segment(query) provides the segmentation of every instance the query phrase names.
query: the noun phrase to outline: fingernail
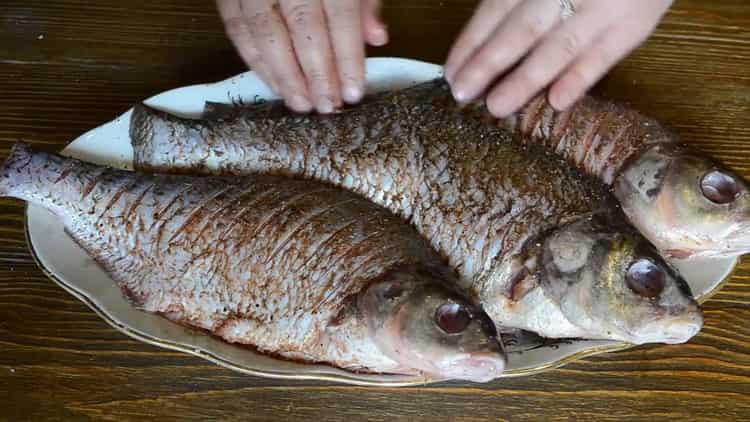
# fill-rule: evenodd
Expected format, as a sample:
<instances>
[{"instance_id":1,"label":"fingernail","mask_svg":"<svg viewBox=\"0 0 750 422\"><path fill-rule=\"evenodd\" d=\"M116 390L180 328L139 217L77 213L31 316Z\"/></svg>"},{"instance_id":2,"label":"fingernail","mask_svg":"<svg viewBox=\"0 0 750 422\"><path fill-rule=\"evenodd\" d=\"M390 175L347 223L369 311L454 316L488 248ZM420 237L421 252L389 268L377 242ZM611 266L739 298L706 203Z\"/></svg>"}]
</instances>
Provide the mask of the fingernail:
<instances>
[{"instance_id":1,"label":"fingernail","mask_svg":"<svg viewBox=\"0 0 750 422\"><path fill-rule=\"evenodd\" d=\"M460 102L466 102L471 100L471 98L467 89L463 87L453 87L452 89L453 95L456 100Z\"/></svg>"},{"instance_id":2,"label":"fingernail","mask_svg":"<svg viewBox=\"0 0 750 422\"><path fill-rule=\"evenodd\" d=\"M328 97L322 96L318 98L317 105L316 107L318 112L323 113L332 113L334 110L334 104Z\"/></svg>"},{"instance_id":3,"label":"fingernail","mask_svg":"<svg viewBox=\"0 0 750 422\"><path fill-rule=\"evenodd\" d=\"M574 100L566 93L557 91L559 92L552 92L548 94L548 100L550 104L555 110L562 111L568 108Z\"/></svg>"},{"instance_id":4,"label":"fingernail","mask_svg":"<svg viewBox=\"0 0 750 422\"><path fill-rule=\"evenodd\" d=\"M288 106L294 110L300 112L308 112L312 110L312 106L308 100L303 96L299 95L295 95L288 101Z\"/></svg>"},{"instance_id":5,"label":"fingernail","mask_svg":"<svg viewBox=\"0 0 750 422\"><path fill-rule=\"evenodd\" d=\"M356 103L360 101L363 95L362 91L359 87L351 83L344 86L343 95L344 100L348 103Z\"/></svg>"},{"instance_id":6,"label":"fingernail","mask_svg":"<svg viewBox=\"0 0 750 422\"><path fill-rule=\"evenodd\" d=\"M377 28L373 30L373 43L377 46L381 46L387 43L388 39L386 30L383 28Z\"/></svg>"},{"instance_id":7,"label":"fingernail","mask_svg":"<svg viewBox=\"0 0 750 422\"><path fill-rule=\"evenodd\" d=\"M494 99L490 102L485 103L489 112L496 117L501 119L509 116L513 111L508 109L508 103L504 101Z\"/></svg>"}]
</instances>

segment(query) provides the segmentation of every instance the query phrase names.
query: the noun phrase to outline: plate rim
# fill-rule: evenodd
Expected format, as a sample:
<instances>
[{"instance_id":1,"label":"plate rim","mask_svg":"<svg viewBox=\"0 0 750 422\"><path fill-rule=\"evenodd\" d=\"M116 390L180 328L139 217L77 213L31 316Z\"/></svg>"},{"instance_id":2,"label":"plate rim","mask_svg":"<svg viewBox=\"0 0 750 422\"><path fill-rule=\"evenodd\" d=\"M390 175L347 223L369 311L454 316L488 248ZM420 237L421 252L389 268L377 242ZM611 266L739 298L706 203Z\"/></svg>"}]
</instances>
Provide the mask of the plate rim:
<instances>
[{"instance_id":1,"label":"plate rim","mask_svg":"<svg viewBox=\"0 0 750 422\"><path fill-rule=\"evenodd\" d=\"M328 374L322 373L294 374L254 368L225 359L209 351L158 338L135 330L119 322L84 293L71 286L43 264L30 237L29 226L29 204L26 202L24 209L24 237L33 260L44 275L86 305L113 328L131 338L155 346L184 353L204 359L227 369L247 375L280 380L321 381L359 386L376 387L393 387L426 386L456 380L434 379L422 377L388 380L378 379L368 380L358 377L356 373L346 374ZM600 354L630 349L640 345L614 341L610 344L596 346L582 350L545 364L529 368L505 370L497 379L529 376L549 371L582 359ZM714 287L696 300L701 305L718 293L732 278L742 258L737 256L723 279L716 283ZM188 85L174 88L160 92L145 100L176 90L199 86L208 86L217 85L252 72L248 70L218 81ZM109 120L85 132L66 144L65 148L74 141L105 125L115 121L132 110L132 106ZM372 57L367 59L390 60L424 64L429 62L399 57ZM380 374L381 378L392 376L387 374ZM394 378L406 376L392 375Z\"/></svg>"}]
</instances>

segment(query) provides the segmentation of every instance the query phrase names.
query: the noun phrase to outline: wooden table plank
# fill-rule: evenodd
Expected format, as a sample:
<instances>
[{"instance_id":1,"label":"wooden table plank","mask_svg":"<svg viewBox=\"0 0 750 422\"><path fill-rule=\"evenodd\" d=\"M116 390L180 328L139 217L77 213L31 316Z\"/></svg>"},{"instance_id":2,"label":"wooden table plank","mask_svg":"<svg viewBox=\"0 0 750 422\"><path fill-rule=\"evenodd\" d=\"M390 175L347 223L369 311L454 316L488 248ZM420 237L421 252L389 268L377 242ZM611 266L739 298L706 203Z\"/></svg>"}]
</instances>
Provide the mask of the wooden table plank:
<instances>
[{"instance_id":1,"label":"wooden table plank","mask_svg":"<svg viewBox=\"0 0 750 422\"><path fill-rule=\"evenodd\" d=\"M484 386L458 382L421 388L359 388L322 383L270 380L240 375L193 357L134 342L112 329L91 311L42 275L28 253L23 234L23 203L0 200L0 362L0 419L90 419L131 420L148 417L191 419L218 418L259 420L316 417L331 420L371 419L544 420L579 418L585 420L641 419L750 420L750 259L745 259L722 291L706 303L706 327L690 344L675 346L654 345L593 357L537 376L499 380ZM57 150L84 131L104 123L143 98L173 87L221 79L244 70L227 41L211 2L180 0L115 2L111 0L6 0L0 9L0 155L20 138L48 151ZM750 178L750 6L746 0L705 1L679 0L649 42L620 65L595 89L598 93L624 100L671 125L690 142ZM461 26L474 9L474 1L386 1L385 15L393 37L388 47L371 50L371 55L394 55L441 62Z\"/></svg>"}]
</instances>

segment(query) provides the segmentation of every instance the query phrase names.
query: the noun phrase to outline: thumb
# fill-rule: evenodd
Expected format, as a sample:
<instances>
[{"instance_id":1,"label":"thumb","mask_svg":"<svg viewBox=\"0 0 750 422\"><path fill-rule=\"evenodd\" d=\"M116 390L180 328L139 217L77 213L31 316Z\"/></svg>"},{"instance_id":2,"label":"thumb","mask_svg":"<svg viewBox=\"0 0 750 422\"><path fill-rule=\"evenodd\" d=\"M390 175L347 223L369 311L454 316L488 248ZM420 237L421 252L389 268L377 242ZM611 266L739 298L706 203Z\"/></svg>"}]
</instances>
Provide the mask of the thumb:
<instances>
[{"instance_id":1,"label":"thumb","mask_svg":"<svg viewBox=\"0 0 750 422\"><path fill-rule=\"evenodd\" d=\"M369 44L375 46L382 46L388 42L388 34L387 29L380 16L381 2L380 0L362 0L362 23L364 39Z\"/></svg>"}]
</instances>

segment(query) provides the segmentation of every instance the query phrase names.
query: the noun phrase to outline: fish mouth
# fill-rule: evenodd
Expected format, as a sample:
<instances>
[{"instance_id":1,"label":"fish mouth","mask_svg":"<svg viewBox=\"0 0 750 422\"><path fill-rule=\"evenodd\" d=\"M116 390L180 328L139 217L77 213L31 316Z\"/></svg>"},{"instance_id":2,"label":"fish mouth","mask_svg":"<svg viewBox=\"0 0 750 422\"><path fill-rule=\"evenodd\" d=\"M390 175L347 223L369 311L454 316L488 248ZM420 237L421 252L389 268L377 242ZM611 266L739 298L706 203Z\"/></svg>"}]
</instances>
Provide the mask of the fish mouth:
<instances>
[{"instance_id":1,"label":"fish mouth","mask_svg":"<svg viewBox=\"0 0 750 422\"><path fill-rule=\"evenodd\" d=\"M440 369L440 375L450 378L455 379L476 382L488 382L500 376L504 370L506 365L506 361L504 357L496 352L482 352L480 353L473 353L468 355L451 361L443 365Z\"/></svg>"},{"instance_id":2,"label":"fish mouth","mask_svg":"<svg viewBox=\"0 0 750 422\"><path fill-rule=\"evenodd\" d=\"M743 234L743 238L735 241L731 240L716 242L710 242L700 246L693 248L686 247L682 248L670 248L660 252L666 257L682 260L701 258L726 258L735 257L750 253L750 239L745 239L746 235Z\"/></svg>"},{"instance_id":3,"label":"fish mouth","mask_svg":"<svg viewBox=\"0 0 750 422\"><path fill-rule=\"evenodd\" d=\"M733 233L727 236L725 240L716 242L722 246L711 249L707 256L718 257L726 257L742 255L750 253L750 222L742 222L744 223L737 224L733 230Z\"/></svg>"},{"instance_id":4,"label":"fish mouth","mask_svg":"<svg viewBox=\"0 0 750 422\"><path fill-rule=\"evenodd\" d=\"M646 325L632 335L626 341L637 344L655 343L678 344L687 342L699 332L703 325L704 320L702 315L698 310L684 315L680 315L658 320Z\"/></svg>"},{"instance_id":5,"label":"fish mouth","mask_svg":"<svg viewBox=\"0 0 750 422\"><path fill-rule=\"evenodd\" d=\"M712 226L702 227L700 221L687 221L683 219L671 198L675 196L673 189L667 185L661 186L652 212L639 216L629 215L634 224L659 248L661 253L667 257L679 259L687 259L696 257L711 258L726 258L750 253L750 215L738 214L728 217L724 223ZM651 223L661 220L663 225Z\"/></svg>"},{"instance_id":6,"label":"fish mouth","mask_svg":"<svg viewBox=\"0 0 750 422\"><path fill-rule=\"evenodd\" d=\"M667 258L677 259L684 260L692 258L696 258L702 256L700 251L685 249L681 249L674 248L661 251L663 255Z\"/></svg>"},{"instance_id":7,"label":"fish mouth","mask_svg":"<svg viewBox=\"0 0 750 422\"><path fill-rule=\"evenodd\" d=\"M721 230L721 234L692 234L682 231L681 236L674 237L670 243L677 247L666 248L660 251L666 257L679 259L700 258L724 258L733 257L750 253L750 223L743 222L732 225L731 229ZM676 233L680 232L679 224L675 218L670 223L669 229ZM709 230L704 228L703 233Z\"/></svg>"}]
</instances>

